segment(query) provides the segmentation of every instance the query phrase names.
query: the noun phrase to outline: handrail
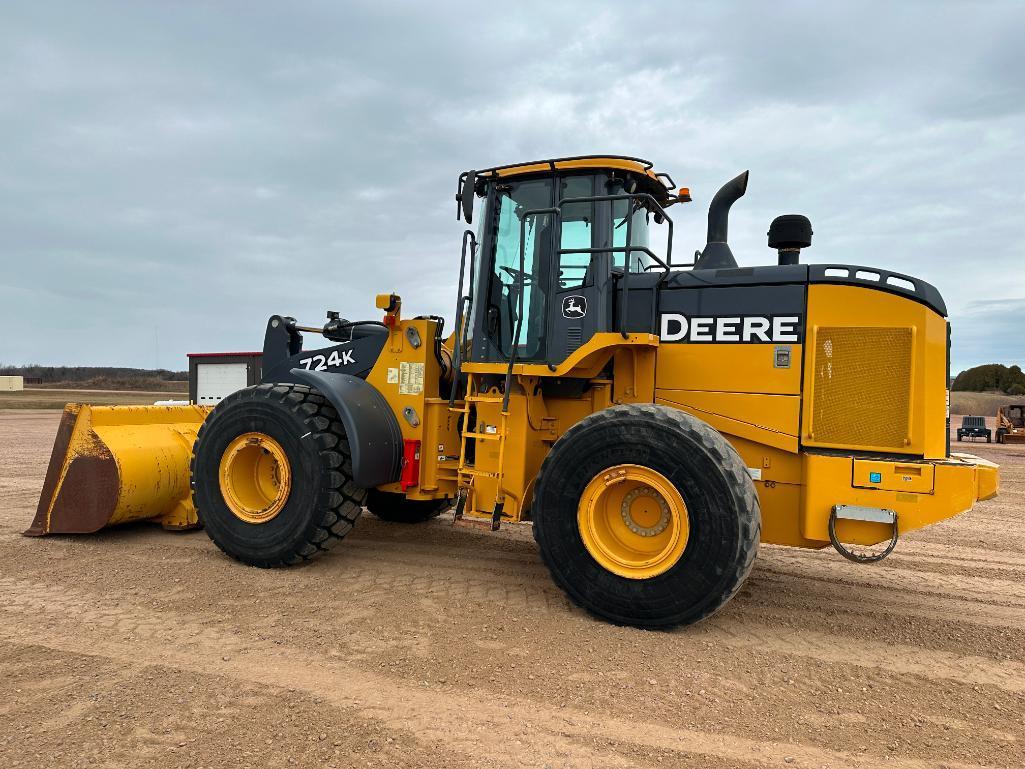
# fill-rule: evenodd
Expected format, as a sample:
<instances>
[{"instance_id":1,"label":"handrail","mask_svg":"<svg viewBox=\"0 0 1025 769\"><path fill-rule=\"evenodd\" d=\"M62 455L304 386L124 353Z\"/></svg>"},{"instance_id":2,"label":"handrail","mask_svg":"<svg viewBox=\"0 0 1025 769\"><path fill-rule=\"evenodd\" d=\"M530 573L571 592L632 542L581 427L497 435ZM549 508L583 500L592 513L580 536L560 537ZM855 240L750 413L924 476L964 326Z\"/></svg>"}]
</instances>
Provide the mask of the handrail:
<instances>
[{"instance_id":1,"label":"handrail","mask_svg":"<svg viewBox=\"0 0 1025 769\"><path fill-rule=\"evenodd\" d=\"M616 195L590 196L560 199L559 207L568 204L595 202L613 202L617 200L625 200L644 199L652 204L668 225L666 257L665 262L650 252L647 252L667 271L676 266L687 266L685 265L672 265L673 221L656 199L649 193L624 193ZM597 248L595 252L620 252L614 249L623 249L624 247ZM632 246L629 250L641 250L641 246ZM629 219L633 212L628 212Z\"/></svg>"},{"instance_id":2,"label":"handrail","mask_svg":"<svg viewBox=\"0 0 1025 769\"><path fill-rule=\"evenodd\" d=\"M628 250L632 252L638 251L644 253L657 262L657 265L650 265L646 270L654 267L658 267L664 270L668 269L669 265L664 262L660 257L645 246L636 245L631 247L621 246L578 248L559 249L558 254L589 253L622 253ZM586 269L586 265L565 265L565 269Z\"/></svg>"},{"instance_id":3,"label":"handrail","mask_svg":"<svg viewBox=\"0 0 1025 769\"><path fill-rule=\"evenodd\" d=\"M610 206L617 200L644 200L654 206L668 224L666 256L665 262L645 246L631 246L633 212L630 205L625 217L626 229L625 246L595 247L588 249L557 249L556 258L558 264L563 253L624 253L624 272L620 287L622 296L620 311L620 332L623 338L628 338L627 325L629 294L630 256L635 251L646 253L663 268L663 275L659 280L659 284L667 278L671 270L672 241L673 237L673 222L655 198L648 193L621 193L623 194L564 198L560 202L560 220L562 206L572 204L609 202Z\"/></svg>"},{"instance_id":4,"label":"handrail","mask_svg":"<svg viewBox=\"0 0 1025 769\"><path fill-rule=\"evenodd\" d=\"M472 296L474 277L474 259L477 247L475 235L472 230L468 229L463 232L459 277L457 293L457 307L454 325L453 350L453 379L450 391L449 406L453 407L461 373L463 340L465 336L465 322L469 317L472 306ZM463 294L465 268L468 241L471 255L469 284L467 294ZM467 305L465 313L463 307Z\"/></svg>"}]
</instances>

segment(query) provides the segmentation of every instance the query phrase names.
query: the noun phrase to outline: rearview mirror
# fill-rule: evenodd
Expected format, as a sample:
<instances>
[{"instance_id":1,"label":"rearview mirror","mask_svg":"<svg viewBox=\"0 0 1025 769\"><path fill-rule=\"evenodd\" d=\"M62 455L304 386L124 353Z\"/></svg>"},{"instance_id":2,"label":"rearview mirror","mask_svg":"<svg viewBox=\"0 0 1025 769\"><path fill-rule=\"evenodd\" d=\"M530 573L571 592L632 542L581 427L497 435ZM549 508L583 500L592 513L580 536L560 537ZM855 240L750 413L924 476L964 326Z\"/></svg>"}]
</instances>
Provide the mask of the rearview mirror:
<instances>
[{"instance_id":1,"label":"rearview mirror","mask_svg":"<svg viewBox=\"0 0 1025 769\"><path fill-rule=\"evenodd\" d=\"M463 218L467 224L472 224L473 204L473 199L475 194L476 178L475 171L472 170L465 173L459 197L460 206Z\"/></svg>"}]
</instances>

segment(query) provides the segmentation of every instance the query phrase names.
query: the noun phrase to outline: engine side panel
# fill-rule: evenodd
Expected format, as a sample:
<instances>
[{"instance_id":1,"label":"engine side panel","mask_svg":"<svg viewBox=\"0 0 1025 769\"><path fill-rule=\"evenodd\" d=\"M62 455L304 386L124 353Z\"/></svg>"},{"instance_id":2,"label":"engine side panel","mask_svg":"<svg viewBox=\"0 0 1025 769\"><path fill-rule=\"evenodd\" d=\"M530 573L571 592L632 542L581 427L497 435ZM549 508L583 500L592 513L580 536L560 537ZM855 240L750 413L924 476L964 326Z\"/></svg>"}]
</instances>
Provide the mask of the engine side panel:
<instances>
[{"instance_id":1,"label":"engine side panel","mask_svg":"<svg viewBox=\"0 0 1025 769\"><path fill-rule=\"evenodd\" d=\"M923 304L890 293L843 285L810 285L808 293L808 338L804 371L801 442L806 447L915 455L929 459L943 459L946 455L946 353L947 325L944 318Z\"/></svg>"}]
</instances>

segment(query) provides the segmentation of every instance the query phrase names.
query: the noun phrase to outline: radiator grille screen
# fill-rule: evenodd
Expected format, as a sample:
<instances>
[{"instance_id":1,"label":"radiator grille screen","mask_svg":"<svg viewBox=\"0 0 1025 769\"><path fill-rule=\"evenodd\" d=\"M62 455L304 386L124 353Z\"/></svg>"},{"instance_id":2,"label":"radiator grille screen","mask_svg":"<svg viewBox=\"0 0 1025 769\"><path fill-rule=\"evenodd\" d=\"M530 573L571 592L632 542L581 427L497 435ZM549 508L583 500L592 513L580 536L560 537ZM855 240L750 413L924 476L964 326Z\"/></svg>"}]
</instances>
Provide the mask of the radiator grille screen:
<instances>
[{"instance_id":1,"label":"radiator grille screen","mask_svg":"<svg viewBox=\"0 0 1025 769\"><path fill-rule=\"evenodd\" d=\"M911 328L826 327L817 329L814 364L813 404L811 441L855 447L860 446L903 448L908 437L913 337Z\"/></svg>"}]
</instances>

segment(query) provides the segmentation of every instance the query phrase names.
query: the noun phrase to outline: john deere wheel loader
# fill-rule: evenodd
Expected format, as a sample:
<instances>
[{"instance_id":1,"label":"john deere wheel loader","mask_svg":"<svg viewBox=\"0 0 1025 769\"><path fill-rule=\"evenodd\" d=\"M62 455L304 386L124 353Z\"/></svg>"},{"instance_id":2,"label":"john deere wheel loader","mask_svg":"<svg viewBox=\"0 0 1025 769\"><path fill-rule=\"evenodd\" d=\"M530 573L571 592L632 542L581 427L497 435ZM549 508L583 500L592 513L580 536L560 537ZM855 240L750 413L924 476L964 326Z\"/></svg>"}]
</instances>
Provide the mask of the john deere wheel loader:
<instances>
[{"instance_id":1,"label":"john deere wheel loader","mask_svg":"<svg viewBox=\"0 0 1025 769\"><path fill-rule=\"evenodd\" d=\"M504 523L531 521L539 550L555 581L578 605L613 622L653 627L696 622L723 607L748 576L760 542L811 548L833 547L852 560L875 560L892 550L898 535L956 515L998 492L997 466L950 450L946 401L949 338L944 301L929 283L884 269L799 262L799 252L811 244L812 226L804 216L780 216L769 226L768 245L779 251L776 265L739 267L727 242L727 212L747 188L746 172L719 189L708 210L707 243L690 264L675 263L669 207L691 198L643 159L588 155L464 172L458 183L457 210L469 224L478 199L479 230L464 232L454 333L445 338L441 317L404 317L399 296L379 295L380 320L348 321L331 312L324 327L300 326L294 318L274 314L266 327L262 384L239 391L214 407L69 407L64 416L31 534L86 532L127 520L153 519L172 529L199 526L231 557L263 568L298 563L328 549L351 531L364 507L387 521L421 522L454 505L454 520L494 530ZM302 334L322 335L327 346L307 350ZM668 237L663 248L649 241L660 226Z\"/></svg>"}]
</instances>

